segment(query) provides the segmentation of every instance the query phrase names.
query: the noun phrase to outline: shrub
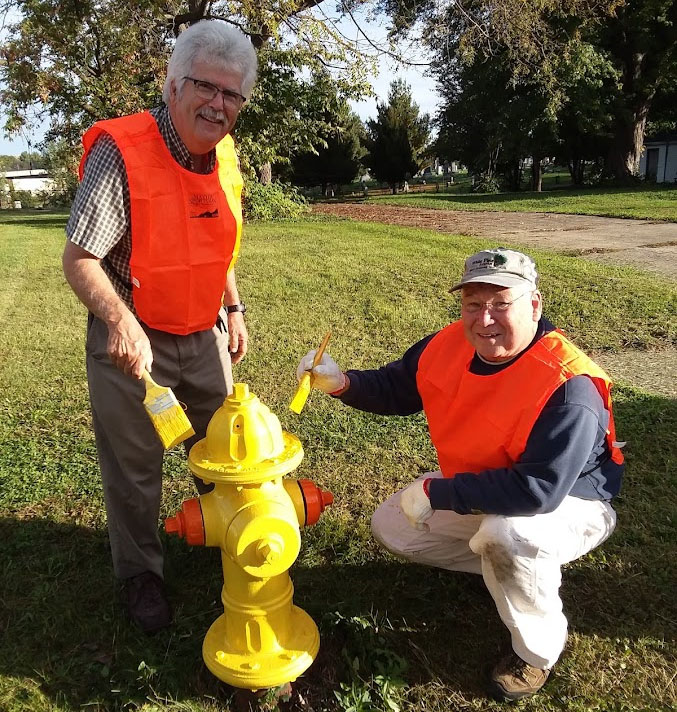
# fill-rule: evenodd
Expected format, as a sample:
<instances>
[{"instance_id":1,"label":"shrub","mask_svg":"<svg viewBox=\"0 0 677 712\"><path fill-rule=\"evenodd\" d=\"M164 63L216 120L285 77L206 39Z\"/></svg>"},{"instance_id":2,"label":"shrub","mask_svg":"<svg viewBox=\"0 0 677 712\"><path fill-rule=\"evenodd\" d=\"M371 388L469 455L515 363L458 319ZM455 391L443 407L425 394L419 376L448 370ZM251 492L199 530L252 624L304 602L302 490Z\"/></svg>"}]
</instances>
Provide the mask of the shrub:
<instances>
[{"instance_id":1,"label":"shrub","mask_svg":"<svg viewBox=\"0 0 677 712\"><path fill-rule=\"evenodd\" d=\"M499 181L494 177L490 177L484 174L480 175L475 177L474 183L472 187L472 192L479 193L498 193L500 189Z\"/></svg>"},{"instance_id":2,"label":"shrub","mask_svg":"<svg viewBox=\"0 0 677 712\"><path fill-rule=\"evenodd\" d=\"M265 185L254 179L246 178L243 193L243 211L245 220L275 220L294 219L299 217L308 210L306 199L292 186L276 182Z\"/></svg>"},{"instance_id":3,"label":"shrub","mask_svg":"<svg viewBox=\"0 0 677 712\"><path fill-rule=\"evenodd\" d=\"M33 208L38 207L38 201L37 197L33 195L30 191L24 190L14 190L12 201L20 201L22 208Z\"/></svg>"}]
</instances>

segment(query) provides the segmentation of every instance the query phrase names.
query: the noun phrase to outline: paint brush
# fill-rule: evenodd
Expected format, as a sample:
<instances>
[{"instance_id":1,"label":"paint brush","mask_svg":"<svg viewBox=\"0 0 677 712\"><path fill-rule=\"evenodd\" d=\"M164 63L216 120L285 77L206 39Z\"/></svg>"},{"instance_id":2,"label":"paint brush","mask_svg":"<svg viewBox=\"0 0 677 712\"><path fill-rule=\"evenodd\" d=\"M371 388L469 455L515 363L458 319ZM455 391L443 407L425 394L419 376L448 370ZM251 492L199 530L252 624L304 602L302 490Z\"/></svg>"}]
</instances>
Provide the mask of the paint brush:
<instances>
[{"instance_id":1,"label":"paint brush","mask_svg":"<svg viewBox=\"0 0 677 712\"><path fill-rule=\"evenodd\" d=\"M145 368L142 376L146 387L146 395L143 402L145 408L158 435L165 449L168 449L187 439L195 434L191 424L181 405L170 388L161 386L153 380Z\"/></svg>"},{"instance_id":2,"label":"paint brush","mask_svg":"<svg viewBox=\"0 0 677 712\"><path fill-rule=\"evenodd\" d=\"M289 407L295 413L300 414L310 393L312 384L312 373L310 370L305 372L300 381L294 397ZM331 336L331 331L328 331L325 335L320 346L315 355L313 361L313 368L320 363L323 354Z\"/></svg>"}]
</instances>

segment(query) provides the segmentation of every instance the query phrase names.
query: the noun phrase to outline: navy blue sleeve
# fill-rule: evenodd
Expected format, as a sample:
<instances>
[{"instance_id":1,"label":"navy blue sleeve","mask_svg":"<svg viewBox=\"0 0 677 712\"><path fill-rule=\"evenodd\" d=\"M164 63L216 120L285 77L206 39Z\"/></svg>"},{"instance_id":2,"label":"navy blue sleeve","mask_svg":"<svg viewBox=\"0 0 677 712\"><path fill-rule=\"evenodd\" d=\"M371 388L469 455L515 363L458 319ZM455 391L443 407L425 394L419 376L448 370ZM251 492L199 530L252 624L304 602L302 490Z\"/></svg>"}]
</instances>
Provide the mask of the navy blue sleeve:
<instances>
[{"instance_id":1,"label":"navy blue sleeve","mask_svg":"<svg viewBox=\"0 0 677 712\"><path fill-rule=\"evenodd\" d=\"M513 467L485 470L478 473L458 473L453 478L431 479L429 491L432 509L445 509L468 515L473 509L484 513L511 516L552 512L571 491L576 481L592 462L607 457L605 439L609 417L602 400L592 381L586 376L575 376L559 387L551 397L534 425L521 458Z\"/></svg>"},{"instance_id":2,"label":"navy blue sleeve","mask_svg":"<svg viewBox=\"0 0 677 712\"><path fill-rule=\"evenodd\" d=\"M422 401L417 389L416 376L420 355L434 334L426 337L409 348L401 358L378 369L361 371L353 370L346 371L351 383L349 389L339 397L344 404L363 411L383 415L408 415L422 411Z\"/></svg>"}]
</instances>

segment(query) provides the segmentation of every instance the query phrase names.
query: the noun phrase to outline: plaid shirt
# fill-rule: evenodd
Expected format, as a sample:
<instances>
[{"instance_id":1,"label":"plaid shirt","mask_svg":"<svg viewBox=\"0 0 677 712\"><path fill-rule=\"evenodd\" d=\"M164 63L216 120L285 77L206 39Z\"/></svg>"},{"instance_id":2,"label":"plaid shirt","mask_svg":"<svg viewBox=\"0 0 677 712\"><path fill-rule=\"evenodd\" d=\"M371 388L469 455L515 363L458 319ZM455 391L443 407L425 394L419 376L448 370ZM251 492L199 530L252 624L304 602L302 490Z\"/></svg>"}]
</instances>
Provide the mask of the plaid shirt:
<instances>
[{"instance_id":1,"label":"plaid shirt","mask_svg":"<svg viewBox=\"0 0 677 712\"><path fill-rule=\"evenodd\" d=\"M134 313L129 262L131 255L131 216L129 186L123 158L112 137L103 133L93 145L87 157L82 180L75 197L66 229L68 239L101 260L101 265L119 296ZM176 130L171 119L168 107L162 105L149 111L157 122L159 131L173 158L185 169L196 172L191 155ZM205 174L210 173L215 166L215 151L212 149Z\"/></svg>"}]
</instances>

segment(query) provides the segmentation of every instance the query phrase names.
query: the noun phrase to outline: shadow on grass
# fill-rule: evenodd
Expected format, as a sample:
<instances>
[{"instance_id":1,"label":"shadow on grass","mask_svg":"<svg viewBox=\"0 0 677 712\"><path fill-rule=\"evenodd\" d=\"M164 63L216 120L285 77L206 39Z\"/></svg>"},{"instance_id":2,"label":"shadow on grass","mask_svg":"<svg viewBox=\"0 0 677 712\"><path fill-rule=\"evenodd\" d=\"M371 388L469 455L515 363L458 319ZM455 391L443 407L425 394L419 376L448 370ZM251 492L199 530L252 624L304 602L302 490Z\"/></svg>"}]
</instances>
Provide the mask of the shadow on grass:
<instances>
[{"instance_id":1,"label":"shadow on grass","mask_svg":"<svg viewBox=\"0 0 677 712\"><path fill-rule=\"evenodd\" d=\"M55 228L64 228L68 219L68 212L59 213L51 210L48 212L34 211L36 212L24 211L18 212L0 211L0 225L15 226L50 229Z\"/></svg>"},{"instance_id":2,"label":"shadow on grass","mask_svg":"<svg viewBox=\"0 0 677 712\"><path fill-rule=\"evenodd\" d=\"M166 577L176 616L171 629L146 637L126 621L111 570L105 532L48 519L0 517L0 673L7 710L33 709L42 695L60 709L121 710L143 705L147 701L231 706L232 690L218 682L202 665L201 646L205 632L222 611L220 597L223 576L217 549L190 548L178 539L165 539L167 551ZM401 563L388 557L374 558L374 548L363 542L360 562L345 561L347 542L324 539L319 524L317 536L308 531L306 541L319 564L294 566L295 601L319 623L323 643L317 661L295 686L314 709L337 709L333 694L341 682L350 682L352 660L368 666L371 658L386 659L391 653L407 661L406 680L441 698L482 698L484 672L508 640L481 577ZM677 494L675 446L667 434L677 430L677 401L619 388L616 414L619 436L628 438L626 483L616 506L620 518L617 532L603 546L564 569L562 596L572 632L587 636L594 651L613 655L617 641L669 640L675 636L676 604L674 597L674 510ZM576 678L551 685L574 696L584 670ZM542 694L554 705L558 692ZM594 670L588 686L594 689Z\"/></svg>"},{"instance_id":3,"label":"shadow on grass","mask_svg":"<svg viewBox=\"0 0 677 712\"><path fill-rule=\"evenodd\" d=\"M175 608L175 621L171 628L149 638L140 633L125 618L110 571L104 533L48 521L4 519L0 521L0 557L4 569L0 586L2 645L0 675L16 680L16 700L26 699L27 690L36 689L64 709L120 710L142 705L146 700L203 703L208 699L228 708L233 702L232 689L216 680L202 664L201 645L206 630L220 613L221 566L216 549L191 549L176 541L169 542L167 582ZM296 602L319 623L322 639L321 651L312 668L295 683L295 689L317 709L336 709L333 691L351 680L350 662L359 664L367 678L374 659L389 660L393 654L409 662L404 677L410 686L442 680L447 693L482 699L485 673L508 640L480 576L439 571L392 560L354 565L297 566L292 572ZM651 579L636 577L626 581L605 570L584 568L566 573L563 592L573 630L608 637L642 637L652 627L648 606L645 617L636 617L638 604L656 599ZM350 624L355 619L371 621L366 629ZM618 601L629 601L627 608L617 608Z\"/></svg>"}]
</instances>

